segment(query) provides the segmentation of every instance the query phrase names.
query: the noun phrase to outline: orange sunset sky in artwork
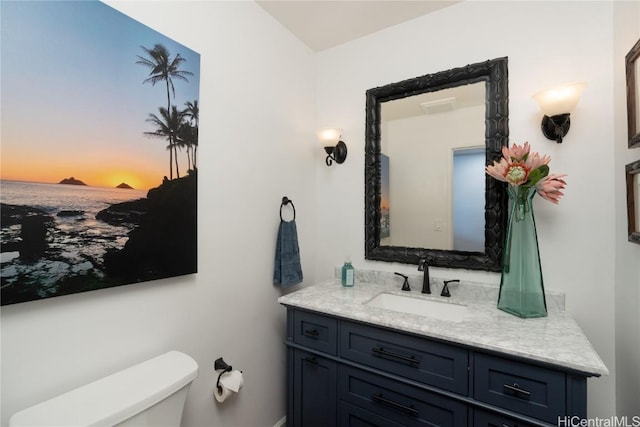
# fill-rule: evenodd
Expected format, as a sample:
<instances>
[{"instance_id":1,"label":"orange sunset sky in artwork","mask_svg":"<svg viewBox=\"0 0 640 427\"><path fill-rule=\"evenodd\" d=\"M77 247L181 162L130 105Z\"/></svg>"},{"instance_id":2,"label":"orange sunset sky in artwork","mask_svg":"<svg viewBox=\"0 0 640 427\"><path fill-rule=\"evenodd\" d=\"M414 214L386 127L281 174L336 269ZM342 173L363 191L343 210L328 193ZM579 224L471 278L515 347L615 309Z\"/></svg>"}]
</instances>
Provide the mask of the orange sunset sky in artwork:
<instances>
[{"instance_id":1,"label":"orange sunset sky in artwork","mask_svg":"<svg viewBox=\"0 0 640 427\"><path fill-rule=\"evenodd\" d=\"M196 52L131 19L123 19L120 13L97 2L83 2L82 19L78 19L75 2L6 2L3 7L1 127L0 150L0 179L5 180L56 183L72 176L90 186L113 188L123 182L136 189L145 190L161 185L164 176L169 176L169 155L167 139L148 137L145 132L154 132L158 127L147 120L150 114L160 115L158 107L167 107L167 90L164 84L143 83L149 76L149 69L136 63L139 55L145 56L141 46L152 47L158 43L165 45L172 56L179 54L186 60L180 68L194 73L188 81L174 80L175 93L170 102L182 111L186 103L198 99L200 57ZM187 156L184 150L178 152L180 175L187 175ZM115 19L121 23L115 29L108 24Z\"/></svg>"},{"instance_id":2,"label":"orange sunset sky in artwork","mask_svg":"<svg viewBox=\"0 0 640 427\"><path fill-rule=\"evenodd\" d=\"M94 153L84 156L80 154L67 153L66 158L62 159L54 153L34 153L33 155L17 153L13 153L3 147L1 176L3 180L8 180L50 183L56 183L65 178L73 177L81 180L87 185L113 188L124 182L136 189L146 190L161 185L163 175L167 175L168 165L168 159L162 164L155 164L139 158L127 158L116 153Z\"/></svg>"}]
</instances>

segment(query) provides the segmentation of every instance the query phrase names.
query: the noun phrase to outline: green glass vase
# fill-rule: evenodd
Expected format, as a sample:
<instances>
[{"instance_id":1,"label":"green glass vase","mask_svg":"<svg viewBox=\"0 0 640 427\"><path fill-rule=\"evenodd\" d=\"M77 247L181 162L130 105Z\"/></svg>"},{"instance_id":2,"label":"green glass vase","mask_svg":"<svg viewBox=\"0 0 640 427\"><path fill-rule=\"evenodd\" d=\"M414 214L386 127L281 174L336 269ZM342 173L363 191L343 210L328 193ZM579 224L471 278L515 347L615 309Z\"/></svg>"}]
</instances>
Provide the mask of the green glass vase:
<instances>
[{"instance_id":1,"label":"green glass vase","mask_svg":"<svg viewBox=\"0 0 640 427\"><path fill-rule=\"evenodd\" d=\"M503 259L503 264L498 304L499 309L522 318L546 317L547 313L535 222L532 203L535 192L535 187L520 187L508 186L510 208Z\"/></svg>"}]
</instances>

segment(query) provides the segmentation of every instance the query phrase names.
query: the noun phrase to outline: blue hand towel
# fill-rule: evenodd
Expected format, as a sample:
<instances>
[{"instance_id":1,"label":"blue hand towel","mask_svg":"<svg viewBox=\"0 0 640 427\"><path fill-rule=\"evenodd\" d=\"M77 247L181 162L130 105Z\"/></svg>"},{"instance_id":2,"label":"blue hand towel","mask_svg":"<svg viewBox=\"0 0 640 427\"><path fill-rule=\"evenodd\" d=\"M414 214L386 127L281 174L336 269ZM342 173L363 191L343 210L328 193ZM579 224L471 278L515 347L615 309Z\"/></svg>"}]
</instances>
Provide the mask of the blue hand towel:
<instances>
[{"instance_id":1,"label":"blue hand towel","mask_svg":"<svg viewBox=\"0 0 640 427\"><path fill-rule=\"evenodd\" d=\"M303 279L303 275L301 267L297 231L295 220L287 222L281 220L278 232L275 257L274 284L278 284L285 288L300 283Z\"/></svg>"}]
</instances>

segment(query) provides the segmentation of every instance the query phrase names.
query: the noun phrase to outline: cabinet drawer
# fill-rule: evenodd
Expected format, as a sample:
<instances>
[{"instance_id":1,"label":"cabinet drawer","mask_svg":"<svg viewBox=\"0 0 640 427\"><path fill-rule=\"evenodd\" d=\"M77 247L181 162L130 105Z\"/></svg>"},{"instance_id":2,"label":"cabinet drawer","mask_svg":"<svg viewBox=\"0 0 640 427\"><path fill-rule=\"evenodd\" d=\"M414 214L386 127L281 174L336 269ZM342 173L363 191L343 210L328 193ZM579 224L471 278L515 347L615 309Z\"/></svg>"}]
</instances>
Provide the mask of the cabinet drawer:
<instances>
[{"instance_id":1,"label":"cabinet drawer","mask_svg":"<svg viewBox=\"0 0 640 427\"><path fill-rule=\"evenodd\" d=\"M405 426L420 425L448 426L455 427L467 425L467 406L455 400L415 387L355 368L342 365L339 369L339 398L382 417L391 419Z\"/></svg>"},{"instance_id":2,"label":"cabinet drawer","mask_svg":"<svg viewBox=\"0 0 640 427\"><path fill-rule=\"evenodd\" d=\"M557 422L559 416L565 415L565 374L558 371L481 354L475 354L474 361L474 397L478 400L553 423Z\"/></svg>"},{"instance_id":3,"label":"cabinet drawer","mask_svg":"<svg viewBox=\"0 0 640 427\"><path fill-rule=\"evenodd\" d=\"M340 339L340 356L346 359L408 378L423 383L466 395L468 391L468 351L458 347L368 326L347 322L343 322L341 326Z\"/></svg>"},{"instance_id":4,"label":"cabinet drawer","mask_svg":"<svg viewBox=\"0 0 640 427\"><path fill-rule=\"evenodd\" d=\"M333 355L337 355L337 319L327 317L313 313L295 310L294 315L294 342L316 350L317 350Z\"/></svg>"},{"instance_id":5,"label":"cabinet drawer","mask_svg":"<svg viewBox=\"0 0 640 427\"><path fill-rule=\"evenodd\" d=\"M401 424L351 404L344 401L340 401L338 412L338 427L405 427Z\"/></svg>"},{"instance_id":6,"label":"cabinet drawer","mask_svg":"<svg viewBox=\"0 0 640 427\"><path fill-rule=\"evenodd\" d=\"M473 426L476 427L537 427L532 424L527 423L508 417L499 414L495 414L484 411L475 408L473 418Z\"/></svg>"}]
</instances>

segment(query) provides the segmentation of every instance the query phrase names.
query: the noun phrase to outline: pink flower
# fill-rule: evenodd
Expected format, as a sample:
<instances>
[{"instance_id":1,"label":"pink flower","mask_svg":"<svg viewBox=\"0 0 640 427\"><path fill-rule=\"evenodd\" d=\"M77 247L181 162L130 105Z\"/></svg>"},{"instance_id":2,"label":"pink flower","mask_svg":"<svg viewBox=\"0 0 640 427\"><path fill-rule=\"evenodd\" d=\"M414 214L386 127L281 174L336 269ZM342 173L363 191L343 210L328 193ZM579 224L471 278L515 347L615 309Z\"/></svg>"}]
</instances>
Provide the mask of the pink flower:
<instances>
[{"instance_id":1,"label":"pink flower","mask_svg":"<svg viewBox=\"0 0 640 427\"><path fill-rule=\"evenodd\" d=\"M517 162L511 164L508 169L505 177L508 183L514 186L518 186L525 183L528 179L530 170L525 163L521 162Z\"/></svg>"},{"instance_id":2,"label":"pink flower","mask_svg":"<svg viewBox=\"0 0 640 427\"><path fill-rule=\"evenodd\" d=\"M494 164L486 167L486 173L498 180L508 183L515 186L519 186L527 181L529 176L530 170L524 162L510 162L503 158L500 162L494 161Z\"/></svg>"},{"instance_id":3,"label":"pink flower","mask_svg":"<svg viewBox=\"0 0 640 427\"><path fill-rule=\"evenodd\" d=\"M502 147L503 158L498 162L494 161L494 164L486 167L486 172L491 176L499 180L515 186L521 185L527 182L531 171L549 162L550 158L546 156L541 159L537 153L530 154L530 144L527 142L521 146L514 144L510 147Z\"/></svg>"},{"instance_id":4,"label":"pink flower","mask_svg":"<svg viewBox=\"0 0 640 427\"><path fill-rule=\"evenodd\" d=\"M546 155L541 158L540 158L539 154L534 152L527 157L526 163L529 169L532 170L538 169L540 167L549 163L551 159L548 155Z\"/></svg>"},{"instance_id":5,"label":"pink flower","mask_svg":"<svg viewBox=\"0 0 640 427\"><path fill-rule=\"evenodd\" d=\"M536 189L539 195L545 199L553 203L557 204L562 196L564 195L561 190L565 189L566 183L562 178L566 176L565 174L552 174L540 180L536 185Z\"/></svg>"},{"instance_id":6,"label":"pink flower","mask_svg":"<svg viewBox=\"0 0 640 427\"><path fill-rule=\"evenodd\" d=\"M548 165L551 159L548 155L541 156L536 152L530 152L530 146L527 141L522 145L513 144L511 147L502 147L502 157L499 161L495 161L485 169L487 174L500 181L508 183L511 186L517 187L521 186L529 188L534 186L537 192L545 199L557 204L563 195L562 191L565 187L566 183L562 178L567 175L549 175L549 169Z\"/></svg>"},{"instance_id":7,"label":"pink flower","mask_svg":"<svg viewBox=\"0 0 640 427\"><path fill-rule=\"evenodd\" d=\"M503 158L499 162L495 160L493 166L486 166L486 173L498 180L503 182L507 182L506 177L507 172L509 167L509 163Z\"/></svg>"},{"instance_id":8,"label":"pink flower","mask_svg":"<svg viewBox=\"0 0 640 427\"><path fill-rule=\"evenodd\" d=\"M514 144L510 147L503 147L502 149L503 157L509 161L518 161L525 160L525 157L529 154L530 150L530 146L528 142L525 142L525 144L521 146Z\"/></svg>"}]
</instances>

